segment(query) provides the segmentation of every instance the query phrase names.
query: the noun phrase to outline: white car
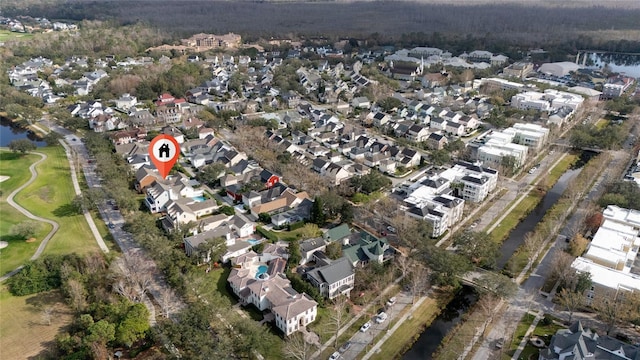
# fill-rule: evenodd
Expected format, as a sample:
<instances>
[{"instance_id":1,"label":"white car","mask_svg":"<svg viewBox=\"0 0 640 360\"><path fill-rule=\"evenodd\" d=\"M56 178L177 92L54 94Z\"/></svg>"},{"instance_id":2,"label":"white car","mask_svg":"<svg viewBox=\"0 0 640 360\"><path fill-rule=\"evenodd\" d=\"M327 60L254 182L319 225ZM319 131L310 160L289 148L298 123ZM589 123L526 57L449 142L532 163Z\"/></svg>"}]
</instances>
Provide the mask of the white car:
<instances>
[{"instance_id":1,"label":"white car","mask_svg":"<svg viewBox=\"0 0 640 360\"><path fill-rule=\"evenodd\" d=\"M329 360L338 360L340 357L340 353L338 352L334 352L329 358Z\"/></svg>"},{"instance_id":2,"label":"white car","mask_svg":"<svg viewBox=\"0 0 640 360\"><path fill-rule=\"evenodd\" d=\"M381 312L377 315L376 319L376 323L383 323L388 317L388 316L385 312Z\"/></svg>"},{"instance_id":3,"label":"white car","mask_svg":"<svg viewBox=\"0 0 640 360\"><path fill-rule=\"evenodd\" d=\"M362 325L360 329L361 332L365 332L371 327L371 323L368 321Z\"/></svg>"},{"instance_id":4,"label":"white car","mask_svg":"<svg viewBox=\"0 0 640 360\"><path fill-rule=\"evenodd\" d=\"M393 297L389 299L386 303L387 306L391 306L395 304L397 300L396 297Z\"/></svg>"},{"instance_id":5,"label":"white car","mask_svg":"<svg viewBox=\"0 0 640 360\"><path fill-rule=\"evenodd\" d=\"M395 228L391 226L387 226L387 230L392 233L395 233L396 231L396 229Z\"/></svg>"}]
</instances>

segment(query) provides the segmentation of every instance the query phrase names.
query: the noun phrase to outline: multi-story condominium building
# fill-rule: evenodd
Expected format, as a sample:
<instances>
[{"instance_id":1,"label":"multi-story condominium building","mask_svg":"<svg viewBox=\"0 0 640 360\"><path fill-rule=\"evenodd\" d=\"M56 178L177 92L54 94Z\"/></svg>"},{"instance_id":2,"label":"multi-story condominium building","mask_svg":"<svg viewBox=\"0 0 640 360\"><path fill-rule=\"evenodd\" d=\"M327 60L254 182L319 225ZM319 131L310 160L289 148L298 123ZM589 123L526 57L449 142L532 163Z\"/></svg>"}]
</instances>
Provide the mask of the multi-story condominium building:
<instances>
[{"instance_id":1,"label":"multi-story condominium building","mask_svg":"<svg viewBox=\"0 0 640 360\"><path fill-rule=\"evenodd\" d=\"M477 152L477 159L482 162L484 166L497 168L501 166L503 157L508 156L513 156L516 162L515 167L519 168L525 163L528 152L528 147L526 146L513 143L514 134L510 134L502 132L494 132L487 136L485 142L478 147Z\"/></svg>"},{"instance_id":2,"label":"multi-story condominium building","mask_svg":"<svg viewBox=\"0 0 640 360\"><path fill-rule=\"evenodd\" d=\"M603 212L604 220L591 242L588 249L583 256L576 258L572 264L573 268L579 272L587 272L591 273L592 286L586 293L587 301L592 300L597 293L616 293L620 291L640 291L640 260L638 253L640 246L640 211L621 208L610 204Z\"/></svg>"},{"instance_id":3,"label":"multi-story condominium building","mask_svg":"<svg viewBox=\"0 0 640 360\"><path fill-rule=\"evenodd\" d=\"M462 161L450 168L439 174L440 176L447 179L453 184L457 183L462 185L462 187L457 195L462 197L465 201L480 202L486 198L490 192L494 190L497 184L498 174L496 170L482 166L478 163L476 164Z\"/></svg>"},{"instance_id":4,"label":"multi-story condominium building","mask_svg":"<svg viewBox=\"0 0 640 360\"><path fill-rule=\"evenodd\" d=\"M536 124L515 123L511 128L506 129L501 132L513 135L513 142L522 145L526 146L537 151L541 149L548 140L549 129Z\"/></svg>"}]
</instances>

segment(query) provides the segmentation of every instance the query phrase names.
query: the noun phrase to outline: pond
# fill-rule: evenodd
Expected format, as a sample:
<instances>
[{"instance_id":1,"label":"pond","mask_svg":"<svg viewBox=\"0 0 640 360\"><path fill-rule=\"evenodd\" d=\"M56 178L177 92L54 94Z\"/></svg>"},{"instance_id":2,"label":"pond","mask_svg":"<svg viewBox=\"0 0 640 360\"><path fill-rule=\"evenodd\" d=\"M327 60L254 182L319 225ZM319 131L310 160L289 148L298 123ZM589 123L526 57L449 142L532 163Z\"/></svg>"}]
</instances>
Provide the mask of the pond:
<instances>
[{"instance_id":1,"label":"pond","mask_svg":"<svg viewBox=\"0 0 640 360\"><path fill-rule=\"evenodd\" d=\"M45 142L41 140L30 131L16 126L11 123L7 118L0 117L0 147L6 147L11 141L19 139L28 139L32 141L39 147L46 146Z\"/></svg>"}]
</instances>

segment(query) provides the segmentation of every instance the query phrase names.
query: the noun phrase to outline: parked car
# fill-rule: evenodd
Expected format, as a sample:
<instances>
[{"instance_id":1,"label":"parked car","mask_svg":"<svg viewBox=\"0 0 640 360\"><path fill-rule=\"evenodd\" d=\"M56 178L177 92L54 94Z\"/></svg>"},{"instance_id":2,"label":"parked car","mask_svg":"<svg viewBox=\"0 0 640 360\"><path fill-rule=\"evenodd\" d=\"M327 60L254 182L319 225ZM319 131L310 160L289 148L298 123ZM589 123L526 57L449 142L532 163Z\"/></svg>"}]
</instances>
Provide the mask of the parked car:
<instances>
[{"instance_id":1,"label":"parked car","mask_svg":"<svg viewBox=\"0 0 640 360\"><path fill-rule=\"evenodd\" d=\"M352 343L349 341L348 341L340 347L339 350L340 353L344 353L345 352L351 347Z\"/></svg>"},{"instance_id":2,"label":"parked car","mask_svg":"<svg viewBox=\"0 0 640 360\"><path fill-rule=\"evenodd\" d=\"M396 233L396 229L395 228L391 226L387 226L387 230L392 233Z\"/></svg>"},{"instance_id":3,"label":"parked car","mask_svg":"<svg viewBox=\"0 0 640 360\"><path fill-rule=\"evenodd\" d=\"M496 340L495 347L497 349L502 349L502 348L504 345L504 338L499 338L501 339Z\"/></svg>"},{"instance_id":4,"label":"parked car","mask_svg":"<svg viewBox=\"0 0 640 360\"><path fill-rule=\"evenodd\" d=\"M362 325L360 329L361 332L365 332L371 327L371 323L372 322L368 321Z\"/></svg>"},{"instance_id":5,"label":"parked car","mask_svg":"<svg viewBox=\"0 0 640 360\"><path fill-rule=\"evenodd\" d=\"M376 317L376 323L383 323L388 317L389 316L385 313L387 312L380 312Z\"/></svg>"},{"instance_id":6,"label":"parked car","mask_svg":"<svg viewBox=\"0 0 640 360\"><path fill-rule=\"evenodd\" d=\"M334 352L329 358L329 360L338 360L340 357L340 353L338 352Z\"/></svg>"},{"instance_id":7,"label":"parked car","mask_svg":"<svg viewBox=\"0 0 640 360\"><path fill-rule=\"evenodd\" d=\"M108 226L110 229L114 229L115 227L116 226L112 223L110 222L109 221Z\"/></svg>"},{"instance_id":8,"label":"parked car","mask_svg":"<svg viewBox=\"0 0 640 360\"><path fill-rule=\"evenodd\" d=\"M391 306L395 304L397 300L396 297L393 297L389 299L386 303L387 306Z\"/></svg>"}]
</instances>

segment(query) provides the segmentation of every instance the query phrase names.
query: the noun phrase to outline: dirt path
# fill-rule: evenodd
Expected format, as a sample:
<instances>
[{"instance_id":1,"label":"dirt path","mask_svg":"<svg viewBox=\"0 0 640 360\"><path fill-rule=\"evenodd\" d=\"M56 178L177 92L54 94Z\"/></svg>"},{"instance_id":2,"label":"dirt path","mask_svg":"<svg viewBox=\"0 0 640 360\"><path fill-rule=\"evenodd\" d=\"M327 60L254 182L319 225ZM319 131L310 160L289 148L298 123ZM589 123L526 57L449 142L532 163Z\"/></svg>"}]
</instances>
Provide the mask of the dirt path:
<instances>
[{"instance_id":1,"label":"dirt path","mask_svg":"<svg viewBox=\"0 0 640 360\"><path fill-rule=\"evenodd\" d=\"M7 198L7 203L14 208L27 217L34 220L47 223L52 225L52 229L44 238L34 254L29 260L35 260L42 254L48 242L57 231L59 228L59 224L55 221L40 217L33 214L15 202L14 197L21 191L31 184L36 178L38 174L34 168L48 157L45 154L36 152L29 152L32 154L39 155L41 159L32 164L29 168L31 175L30 179L11 193ZM23 264L17 268L6 274L0 277L0 282L4 281L18 272L23 268Z\"/></svg>"}]
</instances>

